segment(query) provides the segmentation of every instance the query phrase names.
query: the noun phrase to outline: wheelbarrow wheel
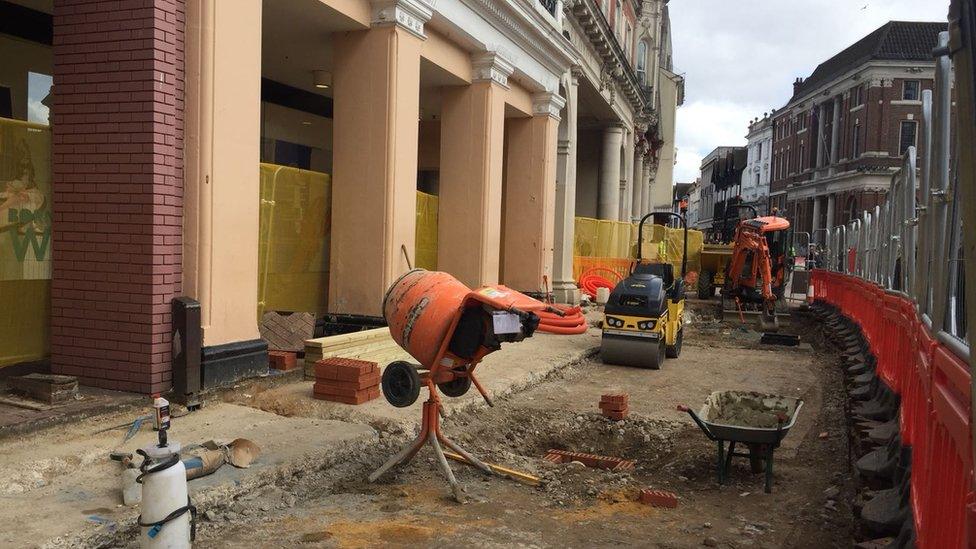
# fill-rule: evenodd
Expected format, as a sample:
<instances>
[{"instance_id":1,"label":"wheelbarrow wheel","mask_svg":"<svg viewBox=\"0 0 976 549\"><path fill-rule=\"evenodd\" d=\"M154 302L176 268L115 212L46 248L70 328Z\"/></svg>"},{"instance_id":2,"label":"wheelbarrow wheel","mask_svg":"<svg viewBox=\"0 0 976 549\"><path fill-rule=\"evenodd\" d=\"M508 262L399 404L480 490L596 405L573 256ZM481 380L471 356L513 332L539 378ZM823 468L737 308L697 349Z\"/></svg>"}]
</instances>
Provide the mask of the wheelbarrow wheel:
<instances>
[{"instance_id":1,"label":"wheelbarrow wheel","mask_svg":"<svg viewBox=\"0 0 976 549\"><path fill-rule=\"evenodd\" d=\"M383 372L381 383L383 395L391 405L400 408L410 406L418 399L422 383L418 372L414 365L404 361L396 361L388 365Z\"/></svg>"},{"instance_id":2,"label":"wheelbarrow wheel","mask_svg":"<svg viewBox=\"0 0 976 549\"><path fill-rule=\"evenodd\" d=\"M455 398L460 397L467 393L471 386L472 382L470 376L465 375L454 378L453 380L446 382L437 384L438 389L447 396Z\"/></svg>"}]
</instances>

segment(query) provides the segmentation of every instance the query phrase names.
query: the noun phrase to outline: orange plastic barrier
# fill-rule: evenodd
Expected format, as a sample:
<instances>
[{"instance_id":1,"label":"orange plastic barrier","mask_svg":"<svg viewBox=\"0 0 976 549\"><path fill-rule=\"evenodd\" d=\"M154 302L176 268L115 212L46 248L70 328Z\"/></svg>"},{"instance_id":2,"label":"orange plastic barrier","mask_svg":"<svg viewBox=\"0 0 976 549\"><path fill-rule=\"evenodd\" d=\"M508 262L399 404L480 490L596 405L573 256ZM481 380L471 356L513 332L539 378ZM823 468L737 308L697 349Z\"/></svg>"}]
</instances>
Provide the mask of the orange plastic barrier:
<instances>
[{"instance_id":1,"label":"orange plastic barrier","mask_svg":"<svg viewBox=\"0 0 976 549\"><path fill-rule=\"evenodd\" d=\"M976 547L976 497L972 449L971 412L971 373L966 362L935 338L918 316L914 302L902 295L887 292L878 285L853 276L814 269L812 276L815 299L833 305L859 326L877 361L877 372L887 385L901 396L900 429L902 443L912 447L911 502L917 537L916 547L924 548Z\"/></svg>"}]
</instances>

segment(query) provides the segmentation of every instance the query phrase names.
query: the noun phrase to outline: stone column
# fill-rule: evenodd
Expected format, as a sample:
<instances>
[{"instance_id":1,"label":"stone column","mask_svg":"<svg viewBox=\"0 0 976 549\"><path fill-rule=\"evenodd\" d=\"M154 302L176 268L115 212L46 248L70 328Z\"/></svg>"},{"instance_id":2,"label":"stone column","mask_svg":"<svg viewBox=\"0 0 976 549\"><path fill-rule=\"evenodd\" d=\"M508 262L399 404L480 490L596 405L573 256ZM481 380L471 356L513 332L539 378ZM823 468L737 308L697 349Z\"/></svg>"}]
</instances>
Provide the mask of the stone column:
<instances>
[{"instance_id":1,"label":"stone column","mask_svg":"<svg viewBox=\"0 0 976 549\"><path fill-rule=\"evenodd\" d=\"M642 162L642 186L643 184L642 209L644 215L651 212L653 208L651 196L652 196L652 189L654 182L652 175L652 159L648 159Z\"/></svg>"},{"instance_id":2,"label":"stone column","mask_svg":"<svg viewBox=\"0 0 976 549\"><path fill-rule=\"evenodd\" d=\"M813 197L811 229L811 242L818 238L817 230L821 228L820 221L822 197L817 196Z\"/></svg>"},{"instance_id":3,"label":"stone column","mask_svg":"<svg viewBox=\"0 0 976 549\"><path fill-rule=\"evenodd\" d=\"M598 218L602 220L611 220L615 221L619 219L619 206L620 152L623 136L623 125L616 123L607 127L604 132L603 146L599 178L598 201Z\"/></svg>"},{"instance_id":4,"label":"stone column","mask_svg":"<svg viewBox=\"0 0 976 549\"><path fill-rule=\"evenodd\" d=\"M827 196L827 204L826 221L825 228L829 230L833 229L834 223L836 203L836 194L831 194Z\"/></svg>"},{"instance_id":5,"label":"stone column","mask_svg":"<svg viewBox=\"0 0 976 549\"><path fill-rule=\"evenodd\" d=\"M829 164L831 168L830 174L833 174L836 170L836 164L838 160L839 148L839 140L840 116L842 101L840 97L835 97L833 100L832 117L831 140Z\"/></svg>"},{"instance_id":6,"label":"stone column","mask_svg":"<svg viewBox=\"0 0 976 549\"><path fill-rule=\"evenodd\" d=\"M823 166L824 158L824 141L826 111L825 107L826 103L822 103L815 108L819 108L818 119L818 126L816 134L816 147L817 155L815 168L819 168Z\"/></svg>"},{"instance_id":7,"label":"stone column","mask_svg":"<svg viewBox=\"0 0 976 549\"><path fill-rule=\"evenodd\" d=\"M646 184L645 185L643 162L643 151L636 148L633 152L632 189L632 209L631 214L632 218L638 219L646 212L644 208L644 199Z\"/></svg>"},{"instance_id":8,"label":"stone column","mask_svg":"<svg viewBox=\"0 0 976 549\"><path fill-rule=\"evenodd\" d=\"M632 202L631 190L630 190L632 175L632 171L634 152L633 132L628 130L625 134L622 144L622 158L620 170L620 203L619 220L628 222L631 220Z\"/></svg>"},{"instance_id":9,"label":"stone column","mask_svg":"<svg viewBox=\"0 0 976 549\"><path fill-rule=\"evenodd\" d=\"M566 104L560 124L560 133L557 148L557 166L553 274L552 287L555 299L562 303L579 303L580 293L576 286L573 271L576 201L577 125L579 72L575 67L566 80Z\"/></svg>"},{"instance_id":10,"label":"stone column","mask_svg":"<svg viewBox=\"0 0 976 549\"><path fill-rule=\"evenodd\" d=\"M557 94L545 92L533 96L533 117L509 120L504 208L503 244L504 254L502 280L504 284L516 290L536 292L543 290L543 276L552 281L556 168L556 148L559 113L566 101Z\"/></svg>"},{"instance_id":11,"label":"stone column","mask_svg":"<svg viewBox=\"0 0 976 549\"><path fill-rule=\"evenodd\" d=\"M373 29L334 34L334 134L342 138L335 141L333 153L332 228L330 268L329 308L331 312L381 316L381 300L388 286L409 268L408 257L415 248L420 61L424 24L433 13L424 0L394 0L373 5Z\"/></svg>"},{"instance_id":12,"label":"stone column","mask_svg":"<svg viewBox=\"0 0 976 549\"><path fill-rule=\"evenodd\" d=\"M469 86L444 88L442 101L438 233L438 269L452 274L465 284L474 287L498 282L500 250L505 108L505 98L508 87L507 80L513 69L513 65L493 52L479 54L473 61L475 81Z\"/></svg>"}]
</instances>

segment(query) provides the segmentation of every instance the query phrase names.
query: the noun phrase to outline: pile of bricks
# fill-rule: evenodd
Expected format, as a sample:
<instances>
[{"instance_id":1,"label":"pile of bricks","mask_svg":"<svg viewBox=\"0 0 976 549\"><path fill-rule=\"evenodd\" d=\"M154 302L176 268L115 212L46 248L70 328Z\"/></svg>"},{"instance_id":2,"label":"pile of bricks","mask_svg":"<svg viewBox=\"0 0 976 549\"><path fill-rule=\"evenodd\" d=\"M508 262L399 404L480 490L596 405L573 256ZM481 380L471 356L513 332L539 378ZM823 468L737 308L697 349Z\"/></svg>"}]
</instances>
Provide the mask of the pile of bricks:
<instances>
[{"instance_id":1,"label":"pile of bricks","mask_svg":"<svg viewBox=\"0 0 976 549\"><path fill-rule=\"evenodd\" d=\"M333 357L320 360L315 363L315 382L313 388L313 396L317 399L356 405L361 404L379 397L381 376L378 363L346 358Z\"/></svg>"},{"instance_id":2,"label":"pile of bricks","mask_svg":"<svg viewBox=\"0 0 976 549\"><path fill-rule=\"evenodd\" d=\"M635 466L635 462L631 460L625 460L621 458L560 450L554 449L550 449L542 459L551 463L562 464L569 463L576 461L583 463L586 467L619 471L633 470Z\"/></svg>"},{"instance_id":3,"label":"pile of bricks","mask_svg":"<svg viewBox=\"0 0 976 549\"><path fill-rule=\"evenodd\" d=\"M276 350L272 350L268 352L270 368L282 371L289 371L297 367L297 357L296 353L292 352Z\"/></svg>"},{"instance_id":4,"label":"pile of bricks","mask_svg":"<svg viewBox=\"0 0 976 549\"><path fill-rule=\"evenodd\" d=\"M619 394L606 394L602 395L599 405L603 416L615 421L620 421L626 419L629 413L628 404L629 396L625 393Z\"/></svg>"}]
</instances>

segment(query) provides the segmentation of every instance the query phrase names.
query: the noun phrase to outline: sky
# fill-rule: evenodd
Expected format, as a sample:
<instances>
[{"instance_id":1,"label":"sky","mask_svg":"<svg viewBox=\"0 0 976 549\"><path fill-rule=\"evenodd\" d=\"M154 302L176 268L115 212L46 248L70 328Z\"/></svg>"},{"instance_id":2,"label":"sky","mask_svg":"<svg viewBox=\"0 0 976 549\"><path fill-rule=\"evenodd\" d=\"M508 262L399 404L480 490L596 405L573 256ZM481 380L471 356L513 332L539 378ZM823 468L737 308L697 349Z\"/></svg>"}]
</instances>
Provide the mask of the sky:
<instances>
[{"instance_id":1,"label":"sky","mask_svg":"<svg viewBox=\"0 0 976 549\"><path fill-rule=\"evenodd\" d=\"M677 113L677 149L676 182L689 182L698 177L701 159L718 145L744 145L749 121L785 104L792 94L792 84L796 77L808 77L816 66L890 20L919 21L945 21L949 0L670 0L668 5L671 19L674 70L686 78L685 101Z\"/></svg>"}]
</instances>

